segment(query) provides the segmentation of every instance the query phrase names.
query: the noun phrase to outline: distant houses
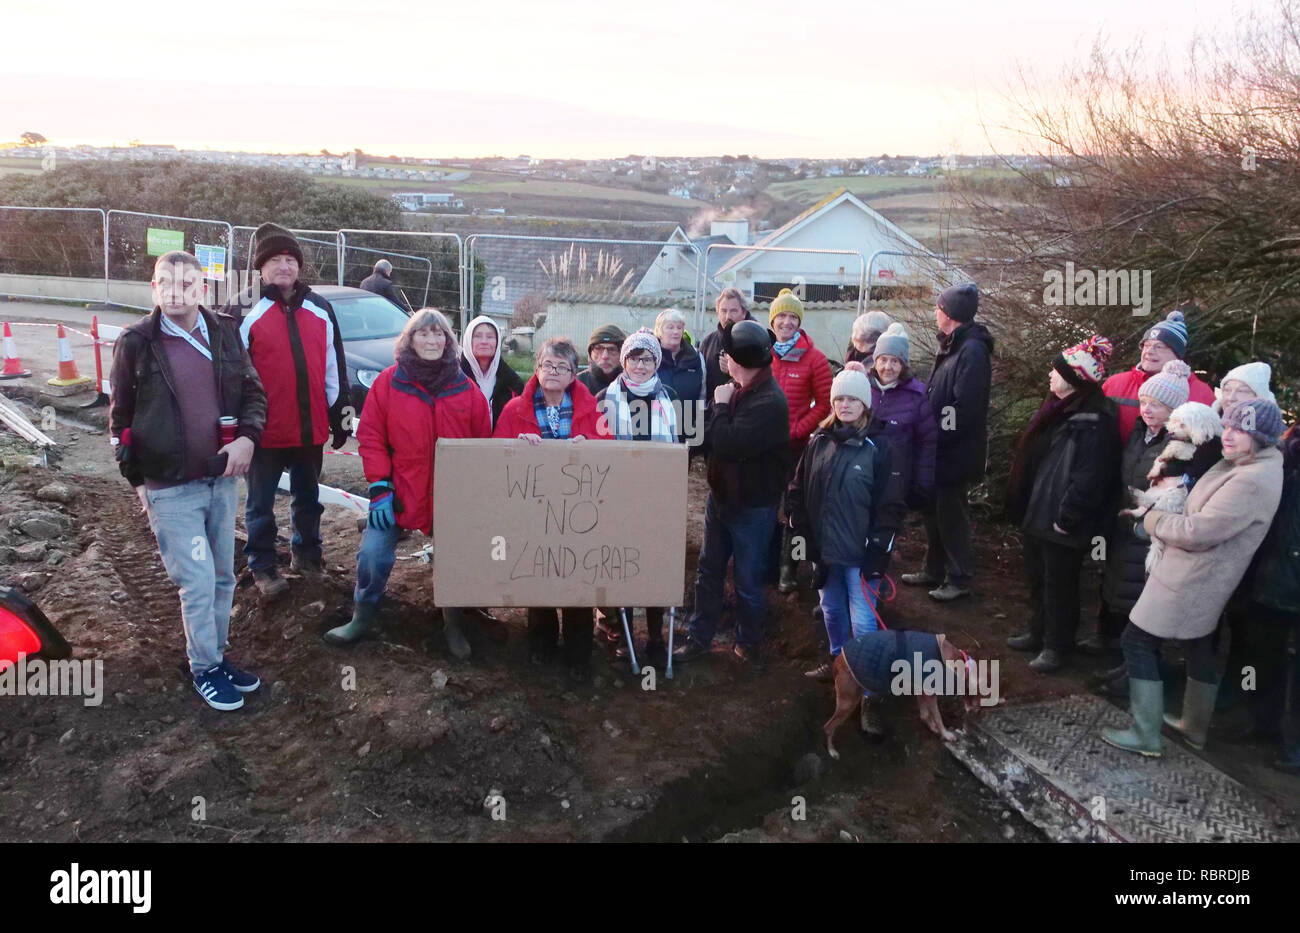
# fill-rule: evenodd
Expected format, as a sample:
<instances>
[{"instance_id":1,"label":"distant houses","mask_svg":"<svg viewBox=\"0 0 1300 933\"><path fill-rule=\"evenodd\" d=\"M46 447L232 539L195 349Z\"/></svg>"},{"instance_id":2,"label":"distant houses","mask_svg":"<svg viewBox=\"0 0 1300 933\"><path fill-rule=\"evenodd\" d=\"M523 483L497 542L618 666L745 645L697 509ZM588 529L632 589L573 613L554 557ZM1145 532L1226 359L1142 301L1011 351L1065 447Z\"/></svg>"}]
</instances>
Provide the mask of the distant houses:
<instances>
[{"instance_id":1,"label":"distant houses","mask_svg":"<svg viewBox=\"0 0 1300 933\"><path fill-rule=\"evenodd\" d=\"M454 210L463 210L465 205L462 199L451 193L404 192L392 194L392 198L403 211L417 211L440 208Z\"/></svg>"}]
</instances>

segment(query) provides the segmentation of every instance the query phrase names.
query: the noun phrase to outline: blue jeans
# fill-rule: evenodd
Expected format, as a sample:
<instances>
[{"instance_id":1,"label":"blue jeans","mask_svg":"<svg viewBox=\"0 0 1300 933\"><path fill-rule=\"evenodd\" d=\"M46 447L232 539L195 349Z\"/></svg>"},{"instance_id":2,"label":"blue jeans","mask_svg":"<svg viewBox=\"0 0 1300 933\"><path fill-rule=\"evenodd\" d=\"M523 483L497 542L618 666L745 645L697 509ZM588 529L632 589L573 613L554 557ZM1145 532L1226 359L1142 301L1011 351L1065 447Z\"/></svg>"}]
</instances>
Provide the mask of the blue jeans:
<instances>
[{"instance_id":1,"label":"blue jeans","mask_svg":"<svg viewBox=\"0 0 1300 933\"><path fill-rule=\"evenodd\" d=\"M829 565L826 586L818 591L832 657L837 656L845 643L851 638L877 630L878 624L872 608L878 604L879 580L872 582L864 593L860 568L837 565Z\"/></svg>"},{"instance_id":2,"label":"blue jeans","mask_svg":"<svg viewBox=\"0 0 1300 933\"><path fill-rule=\"evenodd\" d=\"M395 563L395 551L400 532L396 525L386 530L379 530L367 524L364 530L357 558L356 584L354 590L354 602L358 604L365 603L376 606L384 594L387 582Z\"/></svg>"},{"instance_id":3,"label":"blue jeans","mask_svg":"<svg viewBox=\"0 0 1300 933\"><path fill-rule=\"evenodd\" d=\"M691 639L706 646L711 645L722 609L724 586L728 563L734 556L734 579L737 598L736 643L746 647L757 648L761 638L765 606L763 579L769 548L776 526L776 506L729 508L721 505L711 492L707 500L703 544L699 556L695 593L695 606L690 622Z\"/></svg>"},{"instance_id":4,"label":"blue jeans","mask_svg":"<svg viewBox=\"0 0 1300 933\"><path fill-rule=\"evenodd\" d=\"M319 480L323 457L323 446L286 448L255 448L248 472L245 522L248 539L244 549L250 571L273 570L276 564L275 542L277 529L274 511L275 497L281 475L285 470L289 472L291 500L292 551L300 557L319 563L321 558L320 518L324 508L319 501Z\"/></svg>"},{"instance_id":5,"label":"blue jeans","mask_svg":"<svg viewBox=\"0 0 1300 933\"><path fill-rule=\"evenodd\" d=\"M197 675L221 663L228 644L230 618L235 585L234 566L235 518L237 487L235 478L217 477L146 491L149 522L157 540L163 563L170 580L178 587L190 670Z\"/></svg>"}]
</instances>

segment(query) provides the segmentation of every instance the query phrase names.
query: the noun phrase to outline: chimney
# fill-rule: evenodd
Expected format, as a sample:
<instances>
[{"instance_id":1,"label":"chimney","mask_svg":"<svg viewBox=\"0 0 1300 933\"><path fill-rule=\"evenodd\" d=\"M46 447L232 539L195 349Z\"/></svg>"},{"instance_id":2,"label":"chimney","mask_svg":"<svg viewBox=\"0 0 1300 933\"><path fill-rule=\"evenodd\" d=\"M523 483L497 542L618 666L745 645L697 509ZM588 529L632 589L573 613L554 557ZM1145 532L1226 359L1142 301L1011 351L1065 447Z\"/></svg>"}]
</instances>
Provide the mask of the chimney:
<instances>
[{"instance_id":1,"label":"chimney","mask_svg":"<svg viewBox=\"0 0 1300 933\"><path fill-rule=\"evenodd\" d=\"M730 238L735 245L745 246L749 245L749 225L747 220L715 220L710 223L710 236L724 235Z\"/></svg>"}]
</instances>

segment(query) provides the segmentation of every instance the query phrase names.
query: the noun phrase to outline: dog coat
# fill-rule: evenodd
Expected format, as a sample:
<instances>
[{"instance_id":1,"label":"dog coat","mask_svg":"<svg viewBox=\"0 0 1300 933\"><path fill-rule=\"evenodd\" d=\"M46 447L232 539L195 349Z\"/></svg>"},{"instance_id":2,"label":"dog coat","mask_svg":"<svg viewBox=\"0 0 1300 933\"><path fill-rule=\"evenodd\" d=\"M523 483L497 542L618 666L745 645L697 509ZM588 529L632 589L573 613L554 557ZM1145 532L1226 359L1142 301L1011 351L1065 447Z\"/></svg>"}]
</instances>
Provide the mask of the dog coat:
<instances>
[{"instance_id":1,"label":"dog coat","mask_svg":"<svg viewBox=\"0 0 1300 933\"><path fill-rule=\"evenodd\" d=\"M851 672L860 685L870 694L887 694L895 675L890 668L896 660L904 660L910 665L915 664L915 654L920 654L922 664L930 660L943 661L935 633L907 630L877 630L855 637L844 645L842 652Z\"/></svg>"}]
</instances>

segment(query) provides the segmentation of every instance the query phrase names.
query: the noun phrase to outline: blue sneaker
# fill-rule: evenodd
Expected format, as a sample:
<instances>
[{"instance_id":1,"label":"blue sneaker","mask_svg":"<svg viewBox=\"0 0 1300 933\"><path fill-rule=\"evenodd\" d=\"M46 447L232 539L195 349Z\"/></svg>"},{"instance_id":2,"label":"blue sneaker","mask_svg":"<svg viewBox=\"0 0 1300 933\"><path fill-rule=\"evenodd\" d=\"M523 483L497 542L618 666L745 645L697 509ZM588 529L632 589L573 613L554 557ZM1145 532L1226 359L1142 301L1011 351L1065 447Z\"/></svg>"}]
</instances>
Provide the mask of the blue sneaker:
<instances>
[{"instance_id":1,"label":"blue sneaker","mask_svg":"<svg viewBox=\"0 0 1300 933\"><path fill-rule=\"evenodd\" d=\"M215 709L226 711L238 709L244 705L244 699L226 675L221 665L217 665L204 672L192 676L195 689L208 705Z\"/></svg>"},{"instance_id":2,"label":"blue sneaker","mask_svg":"<svg viewBox=\"0 0 1300 933\"><path fill-rule=\"evenodd\" d=\"M258 689L261 684L260 679L255 675L241 670L225 659L220 666L234 688L241 693L249 693Z\"/></svg>"}]
</instances>

